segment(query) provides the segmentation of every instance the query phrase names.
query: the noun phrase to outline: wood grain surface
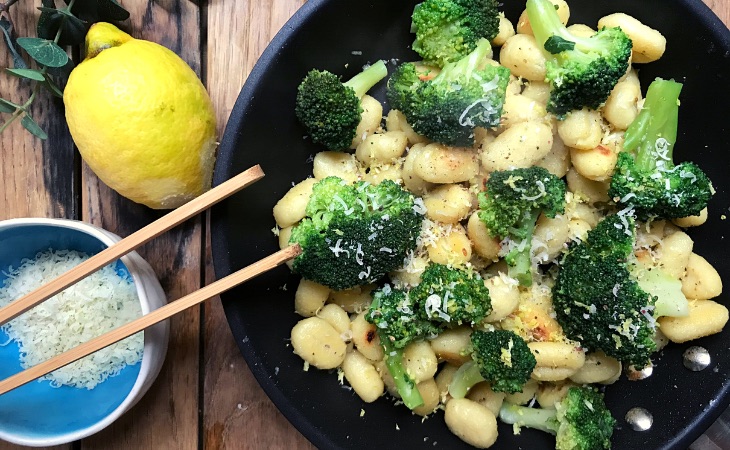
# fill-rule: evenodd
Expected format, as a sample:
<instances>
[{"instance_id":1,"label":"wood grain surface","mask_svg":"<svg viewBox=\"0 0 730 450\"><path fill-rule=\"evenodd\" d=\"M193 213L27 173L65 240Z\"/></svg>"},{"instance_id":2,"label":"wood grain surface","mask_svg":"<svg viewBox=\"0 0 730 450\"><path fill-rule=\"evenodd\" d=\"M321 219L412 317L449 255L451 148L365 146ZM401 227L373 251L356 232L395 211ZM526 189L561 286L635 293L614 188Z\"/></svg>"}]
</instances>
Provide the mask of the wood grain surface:
<instances>
[{"instance_id":1,"label":"wood grain surface","mask_svg":"<svg viewBox=\"0 0 730 450\"><path fill-rule=\"evenodd\" d=\"M233 341L219 301L215 300L172 319L170 349L160 377L143 400L117 422L102 432L81 442L54 448L61 449L312 449L312 445L286 421L257 384ZM178 53L201 76L211 95L216 110L219 136L246 77L268 43L291 15L303 4L303 0L119 0L132 15L124 26L133 36L158 42ZM49 134L49 140L40 141L15 124L0 135L0 219L23 217L59 217L86 220L125 237L162 215L118 196L101 182L81 162L66 128L61 101L44 93L33 105L33 115ZM141 248L139 253L150 262L170 299L176 299L213 280L206 220L197 217ZM10 11L19 36L33 35L40 0L20 0ZM18 103L28 97L28 85L14 78L0 73L0 94ZM730 0L704 0L726 24L730 24ZM10 66L9 54L3 50L0 54L0 67ZM0 450L16 450L20 447L0 442Z\"/></svg>"}]
</instances>

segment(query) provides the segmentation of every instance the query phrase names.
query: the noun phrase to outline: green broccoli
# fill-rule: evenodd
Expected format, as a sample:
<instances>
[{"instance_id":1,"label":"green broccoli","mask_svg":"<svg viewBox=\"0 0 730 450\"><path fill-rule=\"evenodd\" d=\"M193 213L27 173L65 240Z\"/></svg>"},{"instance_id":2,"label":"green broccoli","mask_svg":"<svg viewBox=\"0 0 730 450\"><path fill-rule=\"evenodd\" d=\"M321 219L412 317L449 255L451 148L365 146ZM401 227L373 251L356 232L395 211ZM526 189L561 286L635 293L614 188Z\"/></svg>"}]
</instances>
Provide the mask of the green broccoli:
<instances>
[{"instance_id":1,"label":"green broccoli","mask_svg":"<svg viewBox=\"0 0 730 450\"><path fill-rule=\"evenodd\" d=\"M619 155L615 171L610 183L609 196L622 205L633 207L639 219L657 218L668 219L697 215L706 207L714 191L709 178L698 166L691 162L685 162L675 165L673 161L673 150L677 135L679 100L682 84L657 78L649 87L642 110L626 131L625 135L624 150ZM630 153L635 151L635 156Z\"/></svg>"},{"instance_id":2,"label":"green broccoli","mask_svg":"<svg viewBox=\"0 0 730 450\"><path fill-rule=\"evenodd\" d=\"M568 338L579 341L586 350L603 350L607 355L640 368L650 363L650 355L657 348L653 339L656 329L656 323L652 313L657 299L643 290L631 274L630 267L635 237L635 220L626 210L603 219L587 236L586 240L573 245L563 259L552 291L553 303L557 320Z\"/></svg>"},{"instance_id":3,"label":"green broccoli","mask_svg":"<svg viewBox=\"0 0 730 450\"><path fill-rule=\"evenodd\" d=\"M366 320L376 326L382 342L387 342L396 348L401 349L410 343L430 335L437 335L439 330L435 324L429 321L425 314L421 313L421 307L410 293L402 290L393 288L387 284L373 294L373 300L366 315Z\"/></svg>"},{"instance_id":4,"label":"green broccoli","mask_svg":"<svg viewBox=\"0 0 730 450\"><path fill-rule=\"evenodd\" d=\"M429 77L420 74L413 63L403 63L388 80L387 96L392 108L402 111L408 122L416 132L434 141L449 145L460 146L471 146L474 142L474 128L479 127L493 128L499 125L509 78L509 71L506 67L490 65L480 68L485 63L490 47L489 41L482 40L473 52L456 62L447 64L440 73L431 79L422 80Z\"/></svg>"},{"instance_id":5,"label":"green broccoli","mask_svg":"<svg viewBox=\"0 0 730 450\"><path fill-rule=\"evenodd\" d=\"M485 380L489 382L493 391L511 393L522 392L523 387L529 379L536 364L536 360L526 342L518 335L511 331L505 330L486 331L476 330L471 334L472 355L473 361L463 364L457 371L449 387L449 394L455 398L463 398L471 387L480 382Z\"/></svg>"},{"instance_id":6,"label":"green broccoli","mask_svg":"<svg viewBox=\"0 0 730 450\"><path fill-rule=\"evenodd\" d=\"M492 40L499 32L499 19L498 2L494 0L427 0L415 6L412 18L412 25L411 30L417 35L412 47L428 64L443 67L448 63L459 60L475 49L480 39Z\"/></svg>"},{"instance_id":7,"label":"green broccoli","mask_svg":"<svg viewBox=\"0 0 730 450\"><path fill-rule=\"evenodd\" d=\"M422 281L408 292L392 288L388 284L374 293L373 300L365 317L367 321L375 325L386 357L386 365L395 382L398 391L405 404L411 409L420 406L423 401L413 381L402 366L402 349L412 342L436 335L447 326L479 322L491 312L491 303L488 290L479 274L471 269L456 268L438 264L430 264L422 275Z\"/></svg>"},{"instance_id":8,"label":"green broccoli","mask_svg":"<svg viewBox=\"0 0 730 450\"><path fill-rule=\"evenodd\" d=\"M357 127L361 119L362 112L361 99L374 85L387 76L387 69L383 61L379 60L348 81L344 83L335 75L327 71L311 70L299 85L296 100L295 113L314 143L321 144L331 150L342 150L350 147L355 136Z\"/></svg>"},{"instance_id":9,"label":"green broccoli","mask_svg":"<svg viewBox=\"0 0 730 450\"><path fill-rule=\"evenodd\" d=\"M438 333L438 328L428 320L424 320L423 315L419 311L419 307L408 292L392 288L387 284L381 289L375 292L369 309L365 316L367 321L374 324L384 350L386 366L394 380L396 388L404 403L409 409L413 409L423 404L423 400L414 380L408 375L403 365L403 349L410 343Z\"/></svg>"},{"instance_id":10,"label":"green broccoli","mask_svg":"<svg viewBox=\"0 0 730 450\"><path fill-rule=\"evenodd\" d=\"M556 435L556 450L606 450L611 448L611 439L616 423L615 419L605 405L603 395L594 388L588 387L570 387L564 399L557 403L554 409L543 409L520 406L504 403L499 414L501 421L510 424L538 429Z\"/></svg>"},{"instance_id":11,"label":"green broccoli","mask_svg":"<svg viewBox=\"0 0 730 450\"><path fill-rule=\"evenodd\" d=\"M422 210L412 195L390 180L385 180L376 186L363 182L358 182L352 185L337 177L328 177L315 184L306 211L306 216L292 231L290 242L300 244L303 253L293 260L293 270L304 278L323 284L335 290L340 290L377 281L387 273L402 265L407 254L415 249L423 218Z\"/></svg>"},{"instance_id":12,"label":"green broccoli","mask_svg":"<svg viewBox=\"0 0 730 450\"><path fill-rule=\"evenodd\" d=\"M433 322L454 325L480 323L491 311L491 301L488 290L481 275L473 270L431 263L425 270L421 276L421 282L411 290L410 294L416 301L420 312L425 315L426 319Z\"/></svg>"},{"instance_id":13,"label":"green broccoli","mask_svg":"<svg viewBox=\"0 0 730 450\"><path fill-rule=\"evenodd\" d=\"M682 290L682 282L678 279L673 277L658 267L647 267L635 261L630 268L631 274L637 281L641 289L655 298L654 310L652 315L656 318L664 316L683 317L689 315L689 304L687 299Z\"/></svg>"},{"instance_id":14,"label":"green broccoli","mask_svg":"<svg viewBox=\"0 0 730 450\"><path fill-rule=\"evenodd\" d=\"M479 218L484 222L492 236L508 240L505 260L509 266L509 275L519 281L522 286L532 285L532 268L531 247L532 237L538 217L542 213L551 218L564 212L565 203L566 185L562 180L541 167L534 167L492 172L486 183L486 190L478 195L480 205Z\"/></svg>"},{"instance_id":15,"label":"green broccoli","mask_svg":"<svg viewBox=\"0 0 730 450\"><path fill-rule=\"evenodd\" d=\"M531 26L538 44L542 45L548 54L546 79L552 85L547 110L562 118L567 112L585 107L595 109L605 102L613 88L627 71L632 50L632 41L620 28L605 28L588 38L579 37L570 33L560 20L553 4L548 0L527 0L526 9Z\"/></svg>"}]
</instances>

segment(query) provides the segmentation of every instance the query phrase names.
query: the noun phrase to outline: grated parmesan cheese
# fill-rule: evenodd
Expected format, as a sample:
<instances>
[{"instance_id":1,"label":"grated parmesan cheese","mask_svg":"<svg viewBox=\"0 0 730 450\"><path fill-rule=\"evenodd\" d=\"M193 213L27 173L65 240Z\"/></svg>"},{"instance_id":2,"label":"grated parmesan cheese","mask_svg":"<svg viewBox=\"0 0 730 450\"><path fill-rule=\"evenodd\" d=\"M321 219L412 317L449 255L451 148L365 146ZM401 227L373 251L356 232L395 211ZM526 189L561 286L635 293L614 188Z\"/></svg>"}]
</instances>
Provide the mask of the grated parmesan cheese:
<instances>
[{"instance_id":1,"label":"grated parmesan cheese","mask_svg":"<svg viewBox=\"0 0 730 450\"><path fill-rule=\"evenodd\" d=\"M118 275L112 265L105 267L4 325L1 329L19 345L21 367L29 368L105 333L141 316L142 312L134 284ZM49 374L40 379L49 380L54 387L65 385L81 388L92 389L107 378L118 374L124 367L138 363L142 357L144 341L142 332L130 337ZM67 250L48 251L37 254L34 259L24 259L17 269L10 268L3 274L7 277L0 291L0 306L4 306L59 276L89 258L85 254Z\"/></svg>"}]
</instances>

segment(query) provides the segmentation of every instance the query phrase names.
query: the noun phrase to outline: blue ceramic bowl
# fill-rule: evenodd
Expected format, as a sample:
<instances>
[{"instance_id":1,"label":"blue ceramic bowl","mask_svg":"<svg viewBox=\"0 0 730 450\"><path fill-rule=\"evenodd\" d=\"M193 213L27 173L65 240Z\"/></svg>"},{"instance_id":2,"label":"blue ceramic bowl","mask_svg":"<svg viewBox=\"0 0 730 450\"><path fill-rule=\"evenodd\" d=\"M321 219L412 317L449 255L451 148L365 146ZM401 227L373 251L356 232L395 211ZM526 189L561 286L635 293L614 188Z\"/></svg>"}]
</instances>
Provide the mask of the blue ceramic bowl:
<instances>
[{"instance_id":1,"label":"blue ceramic bowl","mask_svg":"<svg viewBox=\"0 0 730 450\"><path fill-rule=\"evenodd\" d=\"M144 353L140 363L124 368L119 375L112 377L90 390L65 386L58 388L51 386L49 381L35 381L0 396L0 439L27 446L51 446L78 440L103 429L132 407L146 392L160 371L166 353L169 334L169 323L163 322L144 331ZM6 277L4 273L9 266L18 267L23 258L33 258L39 251L69 249L93 255L120 240L118 236L83 222L58 219L14 219L0 222L0 286ZM133 252L116 262L117 272L122 276L131 278L135 283L143 315L167 303L165 295L151 267L137 253ZM4 379L22 370L19 360L19 346L13 342L0 348L0 379ZM7 335L0 331L0 344L8 341Z\"/></svg>"}]
</instances>

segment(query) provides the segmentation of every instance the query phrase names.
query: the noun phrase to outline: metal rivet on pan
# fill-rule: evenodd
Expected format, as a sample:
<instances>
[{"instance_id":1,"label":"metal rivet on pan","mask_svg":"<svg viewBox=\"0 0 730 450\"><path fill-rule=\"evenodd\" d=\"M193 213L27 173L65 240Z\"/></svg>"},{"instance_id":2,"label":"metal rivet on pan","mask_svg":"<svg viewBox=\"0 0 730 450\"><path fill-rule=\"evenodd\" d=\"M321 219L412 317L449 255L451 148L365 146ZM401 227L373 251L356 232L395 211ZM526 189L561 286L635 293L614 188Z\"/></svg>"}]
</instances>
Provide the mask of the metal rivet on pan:
<instances>
[{"instance_id":1,"label":"metal rivet on pan","mask_svg":"<svg viewBox=\"0 0 730 450\"><path fill-rule=\"evenodd\" d=\"M708 367L711 362L711 357L708 351L704 347L696 346L691 346L683 353L683 363L686 368L692 371L700 371Z\"/></svg>"},{"instance_id":2,"label":"metal rivet on pan","mask_svg":"<svg viewBox=\"0 0 730 450\"><path fill-rule=\"evenodd\" d=\"M634 407L628 411L625 417L626 422L631 426L633 430L638 431L645 431L649 430L652 426L653 422L653 418L651 414L646 409L639 407Z\"/></svg>"}]
</instances>

